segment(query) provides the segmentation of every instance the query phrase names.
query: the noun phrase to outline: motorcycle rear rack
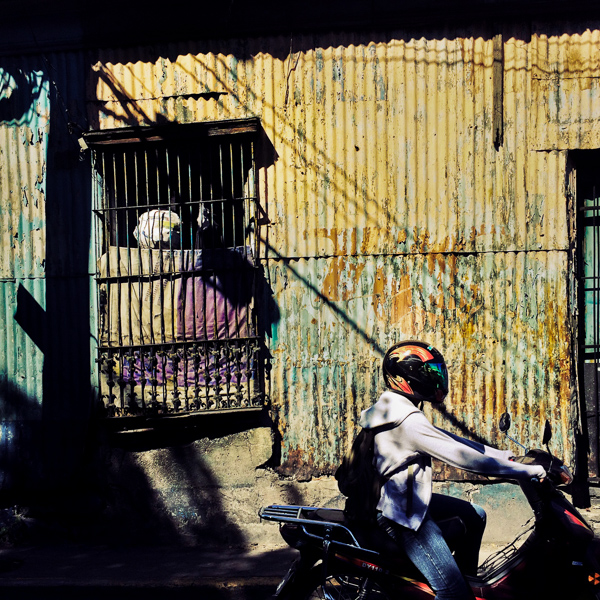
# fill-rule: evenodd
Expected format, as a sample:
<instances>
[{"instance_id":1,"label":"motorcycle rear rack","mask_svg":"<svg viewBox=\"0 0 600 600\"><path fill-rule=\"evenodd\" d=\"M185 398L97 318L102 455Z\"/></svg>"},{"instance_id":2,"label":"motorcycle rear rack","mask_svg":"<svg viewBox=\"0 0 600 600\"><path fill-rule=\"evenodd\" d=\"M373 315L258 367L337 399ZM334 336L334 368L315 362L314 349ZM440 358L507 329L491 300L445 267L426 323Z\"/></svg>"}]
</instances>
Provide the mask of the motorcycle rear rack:
<instances>
[{"instance_id":1,"label":"motorcycle rear rack","mask_svg":"<svg viewBox=\"0 0 600 600\"><path fill-rule=\"evenodd\" d=\"M270 505L259 510L259 517L265 520L277 522L281 524L294 524L301 527L304 535L309 538L327 545L332 544L355 550L359 550L372 556L379 556L379 553L362 546L353 533L345 524L333 521L329 521L318 518L310 518L310 515L318 511L319 507L288 505ZM306 527L316 527L324 529L324 535L318 535L308 531ZM335 534L338 533L349 538L350 543L342 542Z\"/></svg>"}]
</instances>

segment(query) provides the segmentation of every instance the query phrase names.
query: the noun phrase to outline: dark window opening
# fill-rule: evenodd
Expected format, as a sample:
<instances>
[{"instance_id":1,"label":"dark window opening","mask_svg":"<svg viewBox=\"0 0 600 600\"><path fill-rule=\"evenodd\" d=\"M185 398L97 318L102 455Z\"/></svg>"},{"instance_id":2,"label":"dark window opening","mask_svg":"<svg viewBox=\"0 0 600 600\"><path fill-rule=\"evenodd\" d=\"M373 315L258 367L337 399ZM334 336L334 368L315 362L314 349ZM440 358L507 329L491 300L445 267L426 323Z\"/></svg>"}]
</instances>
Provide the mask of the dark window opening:
<instances>
[{"instance_id":1,"label":"dark window opening","mask_svg":"<svg viewBox=\"0 0 600 600\"><path fill-rule=\"evenodd\" d=\"M99 318L98 353L100 394L109 417L135 415L153 416L208 411L252 410L262 407L261 373L254 301L256 277L256 184L254 154L257 128L256 120L94 132L85 138L92 151L95 180L94 203Z\"/></svg>"},{"instance_id":2,"label":"dark window opening","mask_svg":"<svg viewBox=\"0 0 600 600\"><path fill-rule=\"evenodd\" d=\"M577 270L579 309L579 329L578 333L581 388L584 403L590 454L588 464L590 477L597 480L600 476L600 370L600 172L600 149L572 152L576 174L577 246Z\"/></svg>"}]
</instances>

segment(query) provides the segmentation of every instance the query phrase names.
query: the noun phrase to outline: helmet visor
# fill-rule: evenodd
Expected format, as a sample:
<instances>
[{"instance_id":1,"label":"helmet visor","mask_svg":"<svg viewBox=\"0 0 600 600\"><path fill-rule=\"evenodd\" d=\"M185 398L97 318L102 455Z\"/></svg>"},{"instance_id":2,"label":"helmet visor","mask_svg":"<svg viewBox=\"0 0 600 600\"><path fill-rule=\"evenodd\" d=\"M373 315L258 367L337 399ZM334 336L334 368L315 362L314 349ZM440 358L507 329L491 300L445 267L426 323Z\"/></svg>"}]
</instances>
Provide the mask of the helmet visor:
<instances>
[{"instance_id":1,"label":"helmet visor","mask_svg":"<svg viewBox=\"0 0 600 600\"><path fill-rule=\"evenodd\" d=\"M428 362L424 364L424 369L429 381L435 386L435 391L436 401L440 402L444 399L448 392L448 372L445 363L436 363Z\"/></svg>"}]
</instances>

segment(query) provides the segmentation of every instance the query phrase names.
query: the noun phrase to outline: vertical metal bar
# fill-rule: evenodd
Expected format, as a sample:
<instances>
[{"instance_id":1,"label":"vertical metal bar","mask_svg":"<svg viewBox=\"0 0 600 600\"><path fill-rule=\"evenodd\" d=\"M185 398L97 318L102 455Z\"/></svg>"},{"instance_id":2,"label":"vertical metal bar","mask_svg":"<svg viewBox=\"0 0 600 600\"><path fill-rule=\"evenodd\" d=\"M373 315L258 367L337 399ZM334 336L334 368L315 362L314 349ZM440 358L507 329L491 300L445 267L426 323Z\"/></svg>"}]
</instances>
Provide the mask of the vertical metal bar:
<instances>
[{"instance_id":1,"label":"vertical metal bar","mask_svg":"<svg viewBox=\"0 0 600 600\"><path fill-rule=\"evenodd\" d=\"M158 254L160 258L159 269L160 296L159 300L160 304L161 342L163 344L168 341L169 328L166 299L166 291L170 275L170 261L171 237L169 234L169 242L165 243L162 238L164 229L167 224L161 217L159 224L161 228ZM159 204L158 208L164 210L170 210L169 186L168 147L162 147L157 149L160 153L160 159L164 164L164 170L157 169L160 179L162 171L162 178L161 187L159 190ZM169 220L171 213L167 213ZM166 402L166 395L164 399Z\"/></svg>"},{"instance_id":2,"label":"vertical metal bar","mask_svg":"<svg viewBox=\"0 0 600 600\"><path fill-rule=\"evenodd\" d=\"M191 230L192 248L189 279L187 284L192 286L191 292L192 308L191 306L192 316L192 333L194 341L198 339L196 327L196 278L195 271L197 262L196 259L197 253L202 261L201 250L201 239L200 230L202 219L203 206L202 201L202 155L201 150L198 154L194 153L193 157L198 158L197 163L198 175L199 179L198 184L198 198L194 200L192 181L192 169L191 169L192 155L188 150L188 170L190 210L195 204L198 208L197 225L197 229L198 235L194 237ZM192 222L189 227L192 231L193 224ZM196 245L196 238L200 243ZM186 294L186 302L187 300L187 292ZM192 210L189 211L193 214Z\"/></svg>"},{"instance_id":3,"label":"vertical metal bar","mask_svg":"<svg viewBox=\"0 0 600 600\"><path fill-rule=\"evenodd\" d=\"M116 152L112 152L112 171L113 175L112 186L112 194L114 206L113 205L111 222L113 223L115 237L114 241L116 258L116 271L115 278L113 279L117 294L117 311L116 322L118 334L118 345L123 346L123 331L121 318L122 308L122 303L121 274L121 254L119 230L119 192L117 184L118 179L117 174L117 157ZM123 405L121 405L120 409L123 409Z\"/></svg>"},{"instance_id":4,"label":"vertical metal bar","mask_svg":"<svg viewBox=\"0 0 600 600\"><path fill-rule=\"evenodd\" d=\"M213 161L213 149L211 146L208 151L209 171L209 204L210 210L209 225L213 234L215 229L214 206L214 183L213 174L214 170ZM214 340L205 343L204 362L204 368L205 372L204 383L207 408L209 407L210 373L210 362L215 344ZM204 275L202 279L203 301L203 325L204 339L209 340L208 330L207 305L208 292L207 287L207 283L213 280L213 272L203 269ZM212 243L210 249L204 248L204 252L210 252L211 256L210 267L214 269L216 260L215 255L216 248L215 247L214 239L211 239Z\"/></svg>"},{"instance_id":5,"label":"vertical metal bar","mask_svg":"<svg viewBox=\"0 0 600 600\"><path fill-rule=\"evenodd\" d=\"M206 304L205 273L207 261L205 241L201 231L199 233L199 242L198 249L199 260L198 265L201 269L197 272L194 265L194 269L192 272L193 281L192 290L192 298L194 314L193 323L193 332L194 340L202 339L206 339L206 329L205 314ZM211 218L206 215L206 201L204 187L205 183L204 174L205 165L204 156L205 152L206 154L210 170L210 153L205 145L199 146L198 167L198 174L199 178L198 185L198 206L199 212L198 223L199 231L204 223L204 218ZM197 303L200 300L196 297L199 291L202 295L201 300L203 302L202 309L202 323L198 323L197 316ZM201 290L198 289L198 280L201 284ZM198 325L203 329L198 333ZM211 181L209 176L209 186Z\"/></svg>"},{"instance_id":6,"label":"vertical metal bar","mask_svg":"<svg viewBox=\"0 0 600 600\"><path fill-rule=\"evenodd\" d=\"M96 296L99 313L98 326L98 338L97 361L99 372L98 385L99 396L104 405L104 385L102 375L101 376L105 364L104 357L101 347L105 344L103 337L104 325L106 321L105 308L103 305L102 274L100 261L96 262ZM104 219L104 214L100 202L98 186L98 178L93 180L92 199L93 207L96 212L93 221L96 249L95 247L96 256L101 258L103 249L104 239L100 236L101 224ZM101 173L101 164L99 164L99 158L95 150L92 150L91 155L92 165L97 166ZM106 295L106 287L104 283L104 295Z\"/></svg>"},{"instance_id":7,"label":"vertical metal bar","mask_svg":"<svg viewBox=\"0 0 600 600\"><path fill-rule=\"evenodd\" d=\"M148 289L151 284L148 273L145 268L145 258L148 257L148 265L152 259L150 257L151 251L145 248L143 254L140 244L138 244L139 254L139 273L140 277L139 282L138 305L139 325L139 343L143 345L149 342L144 334L143 319L143 306L144 288ZM145 200L144 212L146 211L149 200L149 185L148 187L149 178L148 151L144 147L143 154L143 174L144 178ZM138 224L142 213L138 210ZM145 365L145 359L141 355L142 363L140 364ZM147 327L151 328L153 324L149 323ZM147 294L150 295L150 290Z\"/></svg>"},{"instance_id":8,"label":"vertical metal bar","mask_svg":"<svg viewBox=\"0 0 600 600\"><path fill-rule=\"evenodd\" d=\"M159 248L158 252L159 264L158 278L159 286L160 320L160 342L163 343L166 341L166 333L164 307L164 285L165 270L164 251L162 248L162 239L159 243ZM160 173L159 164L162 158L159 153L160 150L157 146L156 150L157 166L156 170L157 178L157 192L158 208L161 208L160 203L165 200L161 196L162 191L160 184ZM164 150L165 163L166 161L166 148ZM160 226L162 223L158 222Z\"/></svg>"},{"instance_id":9,"label":"vertical metal bar","mask_svg":"<svg viewBox=\"0 0 600 600\"><path fill-rule=\"evenodd\" d=\"M109 214L107 209L106 192L106 156L102 152L101 159L102 187L100 193L100 197L98 203L98 208L100 211L101 225L103 232L101 249L105 254L106 260L105 273L105 279L110 270L109 235ZM106 331L106 344L110 345L112 342L111 338L110 287L106 278L104 283L105 297L105 304L103 308Z\"/></svg>"},{"instance_id":10,"label":"vertical metal bar","mask_svg":"<svg viewBox=\"0 0 600 600\"><path fill-rule=\"evenodd\" d=\"M176 267L175 262L176 250L173 239L173 229L171 226L171 232L169 246L169 267L170 271L169 282L171 294L170 293L171 311L171 340L173 343L176 339L176 331L175 329L177 317L176 315L175 292L176 277L175 276ZM175 197L171 188L171 159L169 155L169 147L166 148L167 158L167 182L170 204L169 209L175 213ZM179 152L175 149L175 174L176 182L178 182L179 176L178 168L179 166ZM179 187L177 184L177 193L179 196ZM180 225L181 223L181 215L177 215L180 217ZM183 211L180 208L180 211L183 215Z\"/></svg>"},{"instance_id":11,"label":"vertical metal bar","mask_svg":"<svg viewBox=\"0 0 600 600\"><path fill-rule=\"evenodd\" d=\"M255 153L254 140L250 140L250 159L251 185L249 207L250 211L249 216L254 225L254 230L247 229L252 232L253 238L249 241L251 248L253 261L258 261L258 241L259 237L258 224L258 201L256 164Z\"/></svg>"},{"instance_id":12,"label":"vertical metal bar","mask_svg":"<svg viewBox=\"0 0 600 600\"><path fill-rule=\"evenodd\" d=\"M245 258L245 243L246 221L245 217L246 203L245 195L244 148L243 138L236 147L235 156L239 157L236 168L234 155L233 140L230 144L230 153L232 185L235 197L239 193L240 197L234 199L233 213L234 242L235 250L242 252ZM244 258L235 262L241 265L241 271L235 280L238 287L236 291L238 301L233 304L235 325L234 338L241 338L240 311L245 309L239 300L246 297L247 290L245 289L247 272ZM230 379L235 387L236 404L240 405L241 383L240 369L241 359L241 349L240 342L231 343L230 362L227 367ZM238 238L238 229L242 239Z\"/></svg>"},{"instance_id":13,"label":"vertical metal bar","mask_svg":"<svg viewBox=\"0 0 600 600\"><path fill-rule=\"evenodd\" d=\"M239 209L240 213L238 217L240 224L241 239L239 245L243 247L244 251L244 256L246 256L247 241L247 237L249 233L249 222L247 217L247 213L249 205L250 172L246 168L246 144L243 140L239 145L239 170L240 192L241 195L239 205Z\"/></svg>"},{"instance_id":14,"label":"vertical metal bar","mask_svg":"<svg viewBox=\"0 0 600 600\"><path fill-rule=\"evenodd\" d=\"M226 276L224 263L225 249L228 245L226 226L226 185L224 179L224 167L223 144L218 142L219 156L219 180L220 196L219 200L220 206L220 238L217 252L220 259L215 263L215 269L213 273L213 296L215 331L215 342L213 354L214 360L215 384L215 394L218 408L222 399L222 383L221 366L222 358L225 354L222 348L224 345L219 334L219 298L218 294L219 282L219 274L222 277ZM227 299L223 297L223 312L222 316L225 329L223 338L227 339L229 336L229 331L227 303Z\"/></svg>"},{"instance_id":15,"label":"vertical metal bar","mask_svg":"<svg viewBox=\"0 0 600 600\"><path fill-rule=\"evenodd\" d=\"M130 291L130 308L132 312L137 292L138 316L138 323L135 328L138 332L138 339L135 340L133 319L135 315L131 314L131 345L142 344L143 342L142 328L141 301L143 285L142 272L142 260L140 244L138 242L135 254L136 261L133 260L133 250L130 250L131 262L133 266L130 275L131 286ZM135 351L130 349L129 355L130 373L130 386L131 402L137 405L136 394L136 385L135 374L137 363L139 363L140 379L141 388L140 395L141 412L145 413L145 400L143 392L144 368L143 369L144 361L141 351ZM138 149L134 148L132 152L134 191L134 201L136 222L134 226L139 226L140 206L140 167L138 153ZM134 274L138 276L135 287L134 286ZM138 238L142 236L138 229Z\"/></svg>"},{"instance_id":16,"label":"vertical metal bar","mask_svg":"<svg viewBox=\"0 0 600 600\"><path fill-rule=\"evenodd\" d=\"M236 189L234 173L233 141L228 143L229 149L229 174L230 182L229 184L231 192L231 217L232 239L231 244L234 248L240 245L237 238L236 217L236 209L238 200L236 196Z\"/></svg>"},{"instance_id":17,"label":"vertical metal bar","mask_svg":"<svg viewBox=\"0 0 600 600\"><path fill-rule=\"evenodd\" d=\"M592 336L593 352L593 358L592 360L594 376L594 383L596 410L596 423L598 435L600 436L600 378L599 371L600 365L599 361L600 349L599 328L600 330L600 254L598 229L600 221L599 216L600 210L600 205L598 197L596 193L596 186L593 186L592 203L592 221L591 225L592 229L592 277L591 281L592 285L592 309L593 313L592 324L593 332Z\"/></svg>"},{"instance_id":18,"label":"vertical metal bar","mask_svg":"<svg viewBox=\"0 0 600 600\"><path fill-rule=\"evenodd\" d=\"M226 198L224 176L223 143L218 143L219 153L219 172L220 194L221 218L221 231L220 235L221 239L221 243L223 246L227 246L227 233L225 228L226 222Z\"/></svg>"},{"instance_id":19,"label":"vertical metal bar","mask_svg":"<svg viewBox=\"0 0 600 600\"><path fill-rule=\"evenodd\" d=\"M250 214L253 180L253 174L247 156L248 149L251 149L252 139L240 144L240 177L242 188L243 203L241 207L242 218L244 281L244 286L247 285L248 273L248 254L251 247L251 239ZM244 362L249 360L246 343L241 343L238 348L237 361L236 365L237 387L239 402L243 403L244 389L248 395L250 386L249 378L245 377L245 386L242 370L244 366ZM251 316L250 305L254 296L253 291L244 306L245 315L241 326L238 321L238 327L244 326L244 336L251 336L251 328L249 324ZM250 274L252 288L254 285L254 270Z\"/></svg>"},{"instance_id":20,"label":"vertical metal bar","mask_svg":"<svg viewBox=\"0 0 600 600\"><path fill-rule=\"evenodd\" d=\"M144 249L144 259L140 248L140 292L138 298L138 310L140 330L140 345L152 343L152 320L147 325L150 335L150 340L144 335L143 316L144 288L148 290L148 298L151 302L151 288L152 284L150 275L151 257L152 249ZM149 400L150 408L152 408L152 388L149 392L146 390L148 381L151 377L151 356L149 350L140 346L139 357L141 373L141 395L144 400L145 407ZM144 212L148 210L150 200L149 195L149 165L148 150L145 146L143 152L143 172L145 196ZM147 257L148 266L146 268L145 259Z\"/></svg>"},{"instance_id":21,"label":"vertical metal bar","mask_svg":"<svg viewBox=\"0 0 600 600\"><path fill-rule=\"evenodd\" d=\"M189 407L187 381L187 365L185 344L180 344L185 335L180 336L177 323L185 334L185 264L185 251L184 213L187 221L190 206L184 201L182 176L183 177L182 155L184 148L178 146L175 159L176 165L177 199L180 207L180 222L178 260L173 272L174 281L172 294L173 310L173 339L177 344L174 351L177 357L176 370L174 370L175 402L179 401L179 374L182 373L182 382L184 397L183 409L188 411ZM179 283L179 294L178 290L177 283Z\"/></svg>"},{"instance_id":22,"label":"vertical metal bar","mask_svg":"<svg viewBox=\"0 0 600 600\"><path fill-rule=\"evenodd\" d=\"M180 237L181 241L180 254L179 278L180 286L177 305L178 317L178 326L177 330L178 340L181 344L180 361L181 382L183 386L184 400L184 410L190 411L190 401L188 376L189 370L189 358L188 346L186 342L187 316L187 290L188 280L187 271L193 259L192 218L190 183L189 174L187 178L187 196L184 190L184 169L187 164L187 173L189 173L189 148L185 146L180 148L177 157L178 192L181 211ZM184 210L186 217L185 221L190 227L184 226Z\"/></svg>"},{"instance_id":23,"label":"vertical metal bar","mask_svg":"<svg viewBox=\"0 0 600 600\"><path fill-rule=\"evenodd\" d=\"M125 216L126 238L126 247L124 251L127 257L127 277L126 281L127 289L127 308L128 321L127 326L128 344L133 344L133 333L132 294L132 267L131 244L131 239L129 217L130 208L129 195L129 174L127 168L127 160L128 156L127 151L123 151L124 186ZM124 312L122 307L120 307L121 313ZM121 253L120 248L118 253Z\"/></svg>"},{"instance_id":24,"label":"vertical metal bar","mask_svg":"<svg viewBox=\"0 0 600 600\"><path fill-rule=\"evenodd\" d=\"M111 190L108 189L108 170L111 166L106 164L107 160L104 160L103 185L103 207L106 216L107 234L106 238L107 242L105 250L107 254L107 276L111 277L113 267L110 260L111 254L111 247L114 243L115 228L113 207L110 204L110 194ZM106 371L108 394L108 403L110 411L120 411L115 402L114 387L114 352L107 352ZM113 327L113 319L118 317L114 317L111 313L112 303L109 299L107 305L109 317L108 322L109 331L112 333ZM113 340L109 332L110 342L110 346L118 344L118 340ZM107 279L107 290L114 286L111 279ZM107 292L107 297L111 300L116 290L112 290L114 293ZM112 162L114 165L114 154L111 154ZM117 201L113 193L113 202Z\"/></svg>"},{"instance_id":25,"label":"vertical metal bar","mask_svg":"<svg viewBox=\"0 0 600 600\"><path fill-rule=\"evenodd\" d=\"M149 292L146 301L150 307L149 328L149 343L156 344L156 338L154 330L154 323L152 307L154 306L154 282L153 278L154 270L154 250L151 243L148 252L148 271L147 275L148 281L147 283ZM150 210L150 175L148 172L148 183L147 188L148 196L147 200L148 204L148 210ZM155 159L154 168L156 172L156 178L159 176L156 168L156 150L154 151ZM158 185L155 180L156 188L158 191ZM154 362L154 354L152 354L152 359Z\"/></svg>"},{"instance_id":26,"label":"vertical metal bar","mask_svg":"<svg viewBox=\"0 0 600 600\"><path fill-rule=\"evenodd\" d=\"M232 251L236 251L237 242L236 235L236 188L234 179L233 150L233 143L230 139L225 149L228 154L228 173L225 173L225 165L222 160L221 170L222 178L228 177L229 181L223 184L227 187L227 194L223 194L223 221L224 231L231 230L231 235L230 243ZM222 359L224 364L225 374L225 393L228 407L231 396L232 361L234 357L231 339L238 336L237 331L231 331L237 321L237 304L223 294L223 304L226 335L226 341L223 345ZM224 280L238 286L240 285L239 279L234 279L230 265L225 265L222 274ZM231 214L225 216L226 202L229 202ZM238 264L233 260L231 264ZM229 314L232 309L234 314ZM223 284L222 288L228 287Z\"/></svg>"},{"instance_id":27,"label":"vertical metal bar","mask_svg":"<svg viewBox=\"0 0 600 600\"><path fill-rule=\"evenodd\" d=\"M201 254L202 252L201 227L203 215L203 205L202 201L203 195L203 173L202 175L203 164L202 157L203 151L199 144L194 147L194 152L188 151L188 163L189 193L190 209L197 205L198 211L196 229L197 235L192 237L192 248L189 278L187 285L191 285L192 319L192 334L194 342L193 347L192 360L194 384L192 405L196 410L200 410L200 355L197 332L196 313L196 265L201 263L204 259ZM193 192L192 170L191 165L193 158L196 162L196 166L198 175L198 197L195 198ZM196 257L199 254L200 261L197 264ZM193 210L189 210L193 216ZM186 291L186 301L187 299L187 289Z\"/></svg>"}]
</instances>

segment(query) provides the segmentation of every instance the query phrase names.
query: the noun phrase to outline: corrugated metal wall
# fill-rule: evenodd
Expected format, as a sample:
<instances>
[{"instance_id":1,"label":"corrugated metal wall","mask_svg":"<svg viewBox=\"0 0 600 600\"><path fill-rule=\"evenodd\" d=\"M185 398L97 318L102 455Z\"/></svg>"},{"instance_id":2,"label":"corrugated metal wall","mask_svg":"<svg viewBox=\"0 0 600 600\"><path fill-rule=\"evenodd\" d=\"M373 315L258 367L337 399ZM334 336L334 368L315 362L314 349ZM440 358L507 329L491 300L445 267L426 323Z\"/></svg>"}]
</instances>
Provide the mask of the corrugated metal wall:
<instances>
[{"instance_id":1,"label":"corrugated metal wall","mask_svg":"<svg viewBox=\"0 0 600 600\"><path fill-rule=\"evenodd\" d=\"M598 31L570 37L505 30L502 36L462 36L446 32L418 38L406 32L261 39L224 44L205 42L200 53L189 46L173 47L145 59L143 50L102 54L94 69L90 90L91 118L102 127L150 123L158 119L181 121L259 116L278 159L261 173L261 200L270 223L262 231L270 282L280 314L269 343L273 358L270 393L283 440L283 471L305 464L316 471L332 469L354 432L359 412L373 401L380 387L379 361L388 344L405 337L425 338L443 349L451 366L452 389L447 408L452 418L433 415L436 422L498 444L495 428L500 413L509 408L518 424L514 433L524 441L536 443L546 415L554 420L556 449L571 457L577 412L572 403L573 389L569 225L565 180L567 148L584 146L555 141L576 138L594 145L600 101L594 87L572 82L574 54L578 51L577 73L589 78L598 67ZM572 108L567 114L559 104L548 107L546 90L561 98L563 84ZM589 103L587 113L576 102Z\"/></svg>"},{"instance_id":2,"label":"corrugated metal wall","mask_svg":"<svg viewBox=\"0 0 600 600\"><path fill-rule=\"evenodd\" d=\"M354 432L358 413L374 400L380 388L378 365L387 345L406 336L427 339L444 350L451 367L452 389L447 408L452 418L434 415L436 422L499 443L495 428L499 414L508 407L515 417L517 438L535 443L546 415L554 418L556 450L573 457L573 385L569 219L566 191L566 149L597 146L600 111L596 74L599 59L598 30L570 35L533 29L503 31L501 37L475 32L438 31L423 36L404 31L199 42L55 57L61 82L68 88L68 71L74 67L87 78L88 127L99 128L259 116L270 144L260 164L260 201L266 217L261 232L266 273L280 315L267 340L273 359L268 392L282 437L283 471L301 464L316 472L333 468ZM44 164L43 126L36 127L30 146L23 143L30 129L1 121L2 149L16 168L0 168L0 185L14 188L10 195L2 194L3 244L18 258L24 244L15 245L24 188L42 190L49 173ZM74 282L81 276L82 259L70 260L89 240L85 227L73 245L56 243L53 264L65 264L63 273ZM65 193L76 213L63 214L71 234L89 216L89 192L80 173L82 209L72 187ZM33 248L44 243L44 228L31 225L46 218L31 200L26 208L28 256L45 256ZM6 381L18 380L26 358L9 358L14 338L23 332L7 327L3 345ZM2 262L4 314L12 320L17 266ZM30 290L43 308L43 291ZM68 98L82 97L74 90L62 93ZM40 363L34 350L27 360ZM39 374L28 385L40 386ZM39 389L26 392L39 398Z\"/></svg>"},{"instance_id":3,"label":"corrugated metal wall","mask_svg":"<svg viewBox=\"0 0 600 600\"><path fill-rule=\"evenodd\" d=\"M0 297L3 325L0 331L0 490L37 487L43 479L51 484L60 480L60 473L67 475L83 449L90 409L89 298L89 168L78 160L77 140L68 133L71 126L85 127L84 76L82 55L74 54L6 58L0 59L0 214L3 222L0 231Z\"/></svg>"},{"instance_id":4,"label":"corrugated metal wall","mask_svg":"<svg viewBox=\"0 0 600 600\"><path fill-rule=\"evenodd\" d=\"M558 31L555 35L543 33L533 38L531 44L532 102L532 113L528 123L528 132L532 149L539 150L580 148L585 149L597 148L600 134L600 107L598 103L600 72L600 32L599 28L573 27L566 26L564 31L571 30L577 31L570 36Z\"/></svg>"},{"instance_id":5,"label":"corrugated metal wall","mask_svg":"<svg viewBox=\"0 0 600 600\"><path fill-rule=\"evenodd\" d=\"M3 109L0 115L0 191L2 198L0 213L2 217L0 265L0 289L3 326L0 331L0 393L1 401L0 462L1 466L0 485L4 489L15 482L9 466L18 458L20 443L24 442L21 432L23 419L41 420L43 389L43 352L18 323L18 318L33 321L36 306L42 313L45 309L44 259L45 255L45 169L50 117L49 94L49 78L35 61L3 63L0 67L0 97ZM24 315L25 305L31 308Z\"/></svg>"},{"instance_id":6,"label":"corrugated metal wall","mask_svg":"<svg viewBox=\"0 0 600 600\"><path fill-rule=\"evenodd\" d=\"M334 465L338 457L340 442L352 434L361 408L366 408L379 389L378 371L381 352L393 341L402 337L432 340L448 356L452 392L446 406L453 419L435 418L438 423L484 439L499 441L494 432L499 414L508 408L515 419L517 438L538 440L539 422L548 415L557 429L556 450L566 451L561 433L570 431L570 393L566 294L567 269L561 252L455 254L451 255L436 254L395 257L386 256L286 261L277 262L273 282L277 302L286 316L281 320L273 344L278 369L273 386L274 396L280 399L284 441L295 453L294 458ZM330 280L342 291L339 297L323 294Z\"/></svg>"},{"instance_id":7,"label":"corrugated metal wall","mask_svg":"<svg viewBox=\"0 0 600 600\"><path fill-rule=\"evenodd\" d=\"M2 283L3 308L9 313L16 303L19 284L43 305L46 299L41 278L44 272L45 240L45 181L42 175L45 167L50 118L49 93L49 80L42 70L32 64L16 67L14 63L0 69L1 95L4 107L0 121L0 149L2 164L0 171L0 189L2 193L2 252L0 256L0 275ZM2 371L5 377L10 373L20 372L21 377L11 379L13 385L30 398L41 397L41 357L37 347L6 319L6 326L2 328L2 342L0 346L5 367ZM19 97L24 88L28 90L28 97Z\"/></svg>"}]
</instances>

